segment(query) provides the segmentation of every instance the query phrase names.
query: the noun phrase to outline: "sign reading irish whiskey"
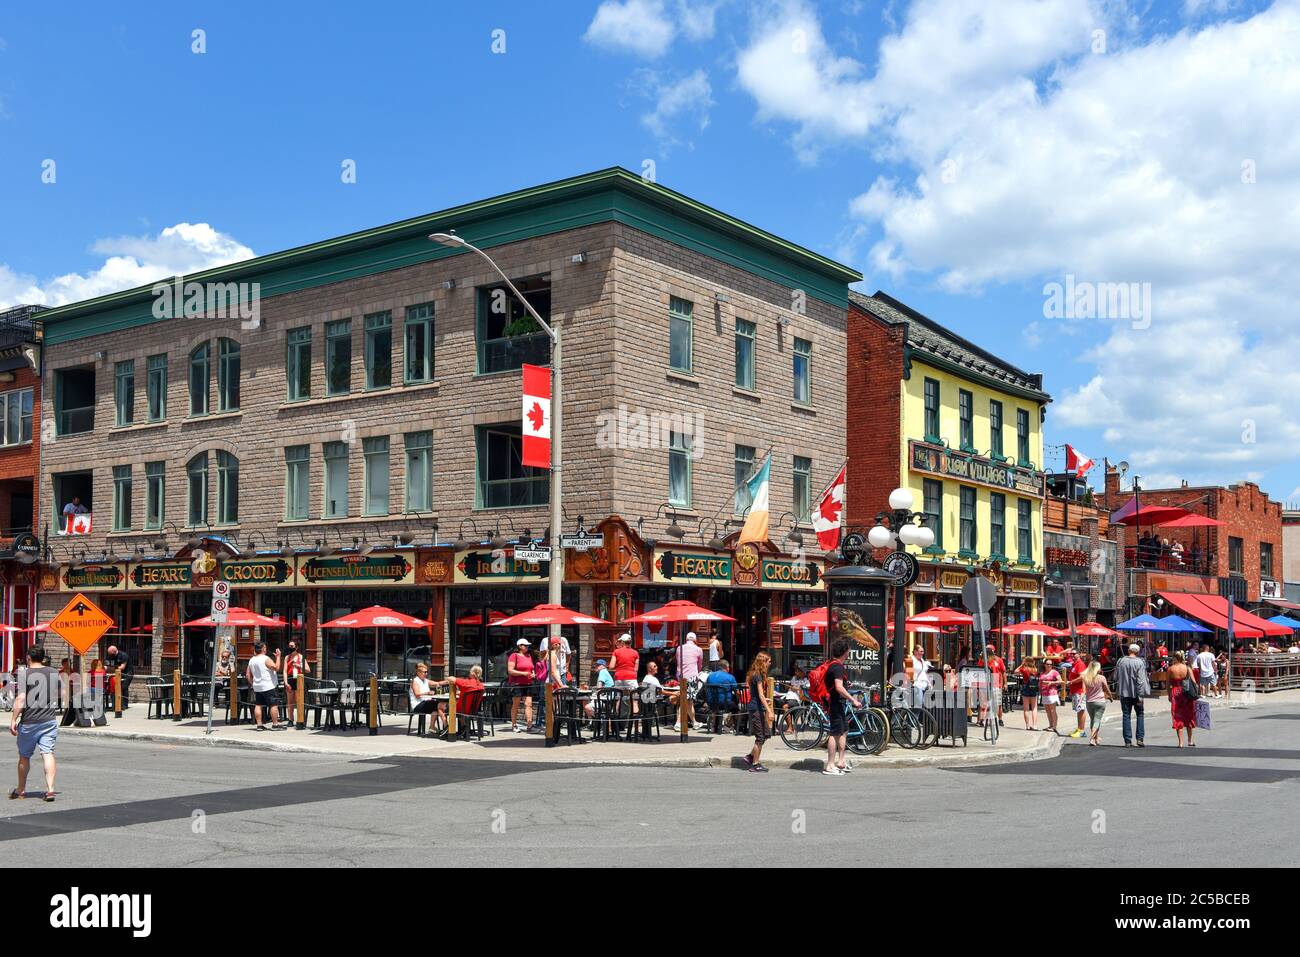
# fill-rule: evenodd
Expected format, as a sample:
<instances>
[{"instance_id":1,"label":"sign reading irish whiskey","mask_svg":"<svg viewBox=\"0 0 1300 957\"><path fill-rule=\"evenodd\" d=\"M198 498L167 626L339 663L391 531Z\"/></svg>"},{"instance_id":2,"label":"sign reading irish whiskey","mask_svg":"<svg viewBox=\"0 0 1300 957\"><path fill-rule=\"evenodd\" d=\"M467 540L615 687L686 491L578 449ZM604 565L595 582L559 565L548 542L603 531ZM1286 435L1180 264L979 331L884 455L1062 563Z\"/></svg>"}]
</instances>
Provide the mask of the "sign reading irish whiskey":
<instances>
[{"instance_id":1,"label":"sign reading irish whiskey","mask_svg":"<svg viewBox=\"0 0 1300 957\"><path fill-rule=\"evenodd\" d=\"M95 591L122 590L126 588L126 566L118 564L93 564L77 567L65 567L59 577L59 590L73 592L86 590Z\"/></svg>"},{"instance_id":2,"label":"sign reading irish whiskey","mask_svg":"<svg viewBox=\"0 0 1300 957\"><path fill-rule=\"evenodd\" d=\"M343 555L328 557L300 557L298 561L298 582L305 585L348 586L386 584L413 584L415 567L412 561L400 554L372 554L366 555Z\"/></svg>"},{"instance_id":3,"label":"sign reading irish whiskey","mask_svg":"<svg viewBox=\"0 0 1300 957\"><path fill-rule=\"evenodd\" d=\"M1045 495L1045 482L1043 473L942 447L927 445L911 439L909 459L911 470L952 478L1041 498Z\"/></svg>"},{"instance_id":4,"label":"sign reading irish whiskey","mask_svg":"<svg viewBox=\"0 0 1300 957\"><path fill-rule=\"evenodd\" d=\"M653 581L663 583L729 585L732 580L732 556L713 553L699 553L686 550L666 549L656 549L653 565Z\"/></svg>"}]
</instances>

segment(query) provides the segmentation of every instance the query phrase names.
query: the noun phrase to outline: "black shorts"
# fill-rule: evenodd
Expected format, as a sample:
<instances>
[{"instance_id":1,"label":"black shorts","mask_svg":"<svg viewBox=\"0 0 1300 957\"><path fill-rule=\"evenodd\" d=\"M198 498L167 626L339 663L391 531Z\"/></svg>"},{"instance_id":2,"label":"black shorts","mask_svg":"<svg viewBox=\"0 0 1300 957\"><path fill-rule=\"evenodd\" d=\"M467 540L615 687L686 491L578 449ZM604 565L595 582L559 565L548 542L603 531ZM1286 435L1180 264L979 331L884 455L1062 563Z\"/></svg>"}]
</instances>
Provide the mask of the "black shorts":
<instances>
[{"instance_id":1,"label":"black shorts","mask_svg":"<svg viewBox=\"0 0 1300 957\"><path fill-rule=\"evenodd\" d=\"M828 707L828 735L837 737L847 733L847 720L844 710L842 700L833 700Z\"/></svg>"},{"instance_id":2,"label":"black shorts","mask_svg":"<svg viewBox=\"0 0 1300 957\"><path fill-rule=\"evenodd\" d=\"M770 733L767 723L767 716L764 710L751 710L749 713L749 719L750 729L755 739L756 744L761 744L770 737Z\"/></svg>"},{"instance_id":3,"label":"black shorts","mask_svg":"<svg viewBox=\"0 0 1300 957\"><path fill-rule=\"evenodd\" d=\"M273 689L268 691L255 691L254 696L255 704L263 707L278 706L280 703L280 695L278 689Z\"/></svg>"},{"instance_id":4,"label":"black shorts","mask_svg":"<svg viewBox=\"0 0 1300 957\"><path fill-rule=\"evenodd\" d=\"M534 690L535 686L531 684L515 685L510 686L510 697L521 699L530 698L534 696Z\"/></svg>"}]
</instances>

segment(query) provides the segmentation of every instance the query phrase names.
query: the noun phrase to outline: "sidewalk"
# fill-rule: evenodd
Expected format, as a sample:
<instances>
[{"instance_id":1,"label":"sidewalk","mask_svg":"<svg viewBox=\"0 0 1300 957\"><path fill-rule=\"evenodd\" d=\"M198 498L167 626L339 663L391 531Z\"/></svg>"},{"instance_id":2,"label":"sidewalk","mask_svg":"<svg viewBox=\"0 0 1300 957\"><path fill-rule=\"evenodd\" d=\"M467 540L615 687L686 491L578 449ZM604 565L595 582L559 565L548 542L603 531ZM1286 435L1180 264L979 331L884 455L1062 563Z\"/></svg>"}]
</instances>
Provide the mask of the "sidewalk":
<instances>
[{"instance_id":1,"label":"sidewalk","mask_svg":"<svg viewBox=\"0 0 1300 957\"><path fill-rule=\"evenodd\" d=\"M541 735L508 732L498 725L497 734L476 742L448 741L406 735L407 719L405 715L385 715L378 735L371 736L365 728L344 732L303 730L255 731L250 724L229 726L218 716L210 737L205 734L206 718L147 719L145 705L136 703L118 720L109 713L107 727L62 729L78 736L133 740L174 744L337 755L343 757L423 757L663 767L730 767L752 748L752 737L693 733L684 745L670 728L663 728L661 742L595 742L547 747ZM1058 753L1062 740L1042 731L1031 733L1020 728L1018 716L1008 715L996 748L981 739L981 728L971 727L967 746L941 743L921 752L890 745L878 756L849 755L858 767L869 768L974 766L1046 759ZM777 737L765 743L763 762L768 767L821 770L825 751L793 752Z\"/></svg>"}]
</instances>

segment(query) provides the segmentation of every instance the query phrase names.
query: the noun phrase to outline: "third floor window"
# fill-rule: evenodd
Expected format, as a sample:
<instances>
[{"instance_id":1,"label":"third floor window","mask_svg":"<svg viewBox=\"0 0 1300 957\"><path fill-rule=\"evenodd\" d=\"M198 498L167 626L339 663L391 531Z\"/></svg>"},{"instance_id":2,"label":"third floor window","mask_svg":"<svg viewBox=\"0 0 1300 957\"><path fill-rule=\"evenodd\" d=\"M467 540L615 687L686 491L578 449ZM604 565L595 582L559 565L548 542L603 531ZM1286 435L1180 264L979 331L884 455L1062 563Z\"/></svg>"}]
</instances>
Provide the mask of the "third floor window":
<instances>
[{"instance_id":1,"label":"third floor window","mask_svg":"<svg viewBox=\"0 0 1300 957\"><path fill-rule=\"evenodd\" d=\"M482 374L518 369L523 364L547 365L550 360L550 338L509 288L503 285L479 288L477 302L477 330L478 372ZM549 276L537 276L513 281L515 286L542 318L549 323L551 316L551 285Z\"/></svg>"}]
</instances>

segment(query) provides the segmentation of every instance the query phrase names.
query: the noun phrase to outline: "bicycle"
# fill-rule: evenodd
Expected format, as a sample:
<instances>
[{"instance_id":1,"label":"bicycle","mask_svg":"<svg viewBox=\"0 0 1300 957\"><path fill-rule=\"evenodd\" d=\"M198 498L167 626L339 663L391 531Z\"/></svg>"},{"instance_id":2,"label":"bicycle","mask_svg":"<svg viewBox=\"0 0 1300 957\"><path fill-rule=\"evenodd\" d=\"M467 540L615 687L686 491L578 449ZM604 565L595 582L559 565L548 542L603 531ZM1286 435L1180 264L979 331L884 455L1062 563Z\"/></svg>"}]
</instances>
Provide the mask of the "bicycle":
<instances>
[{"instance_id":1,"label":"bicycle","mask_svg":"<svg viewBox=\"0 0 1300 957\"><path fill-rule=\"evenodd\" d=\"M800 751L814 750L825 742L829 734L829 720L823 707L816 702L811 701L791 709L780 725L780 738L791 750ZM865 707L855 710L847 699L843 705L847 721L846 744L857 755L877 754L886 746L890 735L888 715L882 709Z\"/></svg>"},{"instance_id":2,"label":"bicycle","mask_svg":"<svg viewBox=\"0 0 1300 957\"><path fill-rule=\"evenodd\" d=\"M904 749L926 750L938 741L939 729L937 718L932 712L923 708L897 707L890 711L890 725L892 740Z\"/></svg>"}]
</instances>

